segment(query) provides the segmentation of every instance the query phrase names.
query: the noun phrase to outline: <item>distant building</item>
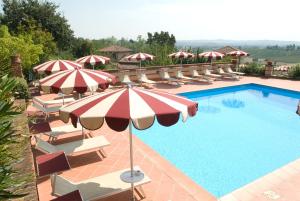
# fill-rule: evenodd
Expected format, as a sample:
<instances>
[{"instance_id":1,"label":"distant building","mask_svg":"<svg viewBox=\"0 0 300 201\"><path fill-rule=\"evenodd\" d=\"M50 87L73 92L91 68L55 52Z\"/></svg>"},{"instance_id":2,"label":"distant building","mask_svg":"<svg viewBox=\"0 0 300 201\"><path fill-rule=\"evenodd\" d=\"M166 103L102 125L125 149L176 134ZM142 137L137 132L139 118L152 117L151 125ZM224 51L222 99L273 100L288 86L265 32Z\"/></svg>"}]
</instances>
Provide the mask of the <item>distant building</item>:
<instances>
[{"instance_id":1,"label":"distant building","mask_svg":"<svg viewBox=\"0 0 300 201\"><path fill-rule=\"evenodd\" d=\"M230 46L227 46L220 48L214 51L224 54L226 54L230 52L240 50L238 49Z\"/></svg>"},{"instance_id":2,"label":"distant building","mask_svg":"<svg viewBox=\"0 0 300 201\"><path fill-rule=\"evenodd\" d=\"M107 47L100 49L99 48L99 52L103 53L108 56L112 59L116 61L118 61L122 58L129 55L132 51L133 50L123 47L114 45L112 46Z\"/></svg>"}]
</instances>

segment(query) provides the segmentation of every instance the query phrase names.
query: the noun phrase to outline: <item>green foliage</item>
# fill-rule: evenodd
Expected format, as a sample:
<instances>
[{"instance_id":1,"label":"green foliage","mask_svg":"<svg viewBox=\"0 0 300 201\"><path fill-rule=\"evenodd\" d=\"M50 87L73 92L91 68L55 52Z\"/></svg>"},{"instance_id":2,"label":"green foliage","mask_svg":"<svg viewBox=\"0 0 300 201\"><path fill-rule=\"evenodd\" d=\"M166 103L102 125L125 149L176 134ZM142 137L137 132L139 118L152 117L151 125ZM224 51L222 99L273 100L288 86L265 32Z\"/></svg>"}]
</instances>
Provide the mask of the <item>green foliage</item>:
<instances>
[{"instance_id":1,"label":"green foliage","mask_svg":"<svg viewBox=\"0 0 300 201\"><path fill-rule=\"evenodd\" d=\"M11 198L16 198L25 196L22 194L15 194L9 190L12 186L17 185L21 182L12 178L12 176L14 173L12 167L15 157L15 155L11 152L10 147L11 145L16 143L17 138L16 133L12 128L12 122L15 115L19 114L18 109L13 106L13 92L17 84L17 80L3 76L0 80L0 165L1 163L0 170L0 200Z\"/></svg>"},{"instance_id":2,"label":"green foliage","mask_svg":"<svg viewBox=\"0 0 300 201\"><path fill-rule=\"evenodd\" d=\"M18 34L25 35L30 35L34 44L37 45L41 45L43 50L43 54L40 55L40 61L44 62L48 60L51 56L57 54L57 46L51 33L42 29L42 27L36 24L35 21L30 21L32 22L28 22L28 26L27 27L20 25L18 28Z\"/></svg>"},{"instance_id":3,"label":"green foliage","mask_svg":"<svg viewBox=\"0 0 300 201\"><path fill-rule=\"evenodd\" d=\"M48 1L30 0L3 0L3 14L1 18L1 24L6 24L11 32L17 35L20 26L25 27L30 27L30 23L33 22L36 24L40 25L41 29L52 34L60 50L65 50L69 48L73 39L73 32L64 16L61 15L61 13L57 12L58 6L54 3Z\"/></svg>"},{"instance_id":4,"label":"green foliage","mask_svg":"<svg viewBox=\"0 0 300 201\"><path fill-rule=\"evenodd\" d=\"M300 63L300 49L296 48L298 49L291 48L294 46L283 47L275 46L270 46L266 48L244 48L245 51L250 53L250 54L252 58L261 59L261 58L268 59L273 61L289 63Z\"/></svg>"},{"instance_id":5,"label":"green foliage","mask_svg":"<svg viewBox=\"0 0 300 201\"><path fill-rule=\"evenodd\" d=\"M81 38L76 38L73 43L72 50L73 55L77 58L92 54L93 52L93 43L89 40Z\"/></svg>"},{"instance_id":6,"label":"green foliage","mask_svg":"<svg viewBox=\"0 0 300 201\"><path fill-rule=\"evenodd\" d=\"M27 82L24 78L16 78L14 79L18 82L17 83L13 91L14 97L18 99L28 99L30 97L29 88Z\"/></svg>"},{"instance_id":7,"label":"green foliage","mask_svg":"<svg viewBox=\"0 0 300 201\"><path fill-rule=\"evenodd\" d=\"M265 74L265 67L263 65L256 63L250 63L250 64L240 69L240 71L248 75L257 75L261 76Z\"/></svg>"},{"instance_id":8,"label":"green foliage","mask_svg":"<svg viewBox=\"0 0 300 201\"><path fill-rule=\"evenodd\" d=\"M3 72L8 73L7 71L7 67L10 66L10 57L16 54L20 54L22 62L22 66L25 70L31 68L33 64L37 63L39 61L39 57L42 53L43 55L42 45L36 45L33 43L32 36L30 35L26 35L12 36L10 35L6 26L2 25L1 27L0 25L0 55L1 61L0 68L1 66L0 72L3 73ZM1 68L3 67L4 69Z\"/></svg>"},{"instance_id":9,"label":"green foliage","mask_svg":"<svg viewBox=\"0 0 300 201\"><path fill-rule=\"evenodd\" d=\"M300 64L298 64L294 66L289 69L288 73L289 77L293 78L294 79L300 79Z\"/></svg>"},{"instance_id":10,"label":"green foliage","mask_svg":"<svg viewBox=\"0 0 300 201\"><path fill-rule=\"evenodd\" d=\"M148 32L147 34L148 36L147 40L147 44L157 44L162 46L166 45L171 47L173 48L175 47L176 39L174 35L172 33L171 35L167 32L161 31L160 33L156 32L153 34Z\"/></svg>"}]
</instances>

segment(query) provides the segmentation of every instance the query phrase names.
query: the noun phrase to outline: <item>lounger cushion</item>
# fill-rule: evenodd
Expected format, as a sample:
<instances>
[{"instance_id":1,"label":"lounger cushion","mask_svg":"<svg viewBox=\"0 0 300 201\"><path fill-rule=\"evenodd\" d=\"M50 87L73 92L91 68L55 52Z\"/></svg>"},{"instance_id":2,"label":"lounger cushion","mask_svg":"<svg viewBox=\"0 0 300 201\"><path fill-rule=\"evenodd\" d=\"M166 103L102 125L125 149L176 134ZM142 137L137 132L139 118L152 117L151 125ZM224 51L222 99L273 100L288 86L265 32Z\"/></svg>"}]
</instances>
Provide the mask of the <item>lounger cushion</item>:
<instances>
[{"instance_id":1,"label":"lounger cushion","mask_svg":"<svg viewBox=\"0 0 300 201\"><path fill-rule=\"evenodd\" d=\"M46 135L53 137L57 137L57 136L65 134L74 132L79 131L83 130L82 129L82 128L81 124L77 124L77 128L75 128L71 123L70 125L66 125L57 127L53 127L52 126L51 131L43 133Z\"/></svg>"},{"instance_id":2,"label":"lounger cushion","mask_svg":"<svg viewBox=\"0 0 300 201\"><path fill-rule=\"evenodd\" d=\"M75 183L70 182L72 181L67 180L63 177L59 175L51 175L51 179L52 189L54 194L59 196L64 195L73 191L78 190L78 188Z\"/></svg>"},{"instance_id":3,"label":"lounger cushion","mask_svg":"<svg viewBox=\"0 0 300 201\"><path fill-rule=\"evenodd\" d=\"M36 136L35 135L36 144L35 146L42 151L46 152L47 153L54 153L58 151L56 147L56 146L53 145L43 140Z\"/></svg>"},{"instance_id":4,"label":"lounger cushion","mask_svg":"<svg viewBox=\"0 0 300 201\"><path fill-rule=\"evenodd\" d=\"M91 150L104 147L110 145L110 144L107 139L103 136L99 136L91 138L76 141L63 144L55 146L57 150L59 150L63 151L68 155L73 153Z\"/></svg>"}]
</instances>

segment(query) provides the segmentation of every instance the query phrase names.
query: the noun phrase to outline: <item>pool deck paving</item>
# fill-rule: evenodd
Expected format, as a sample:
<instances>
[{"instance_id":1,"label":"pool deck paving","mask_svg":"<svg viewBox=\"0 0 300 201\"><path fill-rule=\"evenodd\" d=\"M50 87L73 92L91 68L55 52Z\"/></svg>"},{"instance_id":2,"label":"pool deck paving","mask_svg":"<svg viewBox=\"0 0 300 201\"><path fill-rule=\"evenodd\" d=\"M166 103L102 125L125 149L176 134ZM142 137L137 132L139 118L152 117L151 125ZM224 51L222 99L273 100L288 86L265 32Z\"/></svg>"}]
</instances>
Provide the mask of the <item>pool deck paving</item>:
<instances>
[{"instance_id":1,"label":"pool deck paving","mask_svg":"<svg viewBox=\"0 0 300 201\"><path fill-rule=\"evenodd\" d=\"M154 201L235 201L269 201L273 200L284 201L300 201L300 159L292 162L218 199L212 195L152 149L135 136L133 137L134 157L134 165L138 165L151 179L150 183L142 185L147 197L141 200ZM103 135L110 141L111 145L104 148L106 155L105 159L97 152L92 152L68 157L72 169L60 174L71 181L76 182L108 173L114 171L129 168L129 142L128 131L120 132L114 132L105 125L103 127L86 135L88 137ZM179 87L175 86L169 86L165 84L158 84L156 88L160 90L164 90L173 93L177 93L223 87L243 84L254 83L293 90L300 91L300 81L294 81L279 79L268 79L253 77L244 77L238 81L216 81L210 85L195 83L186 84ZM46 201L55 198L51 193L51 186L49 178L38 178L37 183L40 201ZM49 123L36 124L31 129L33 134L49 129L49 125L52 127L64 125L59 119L57 115L52 115L49 120ZM59 144L83 138L80 132L61 136L54 142ZM120 194L102 199L101 200L109 201L130 200L130 190ZM28 112L30 114L37 112L29 105ZM34 150L34 157L42 154L40 151ZM45 140L49 139L43 135Z\"/></svg>"}]
</instances>

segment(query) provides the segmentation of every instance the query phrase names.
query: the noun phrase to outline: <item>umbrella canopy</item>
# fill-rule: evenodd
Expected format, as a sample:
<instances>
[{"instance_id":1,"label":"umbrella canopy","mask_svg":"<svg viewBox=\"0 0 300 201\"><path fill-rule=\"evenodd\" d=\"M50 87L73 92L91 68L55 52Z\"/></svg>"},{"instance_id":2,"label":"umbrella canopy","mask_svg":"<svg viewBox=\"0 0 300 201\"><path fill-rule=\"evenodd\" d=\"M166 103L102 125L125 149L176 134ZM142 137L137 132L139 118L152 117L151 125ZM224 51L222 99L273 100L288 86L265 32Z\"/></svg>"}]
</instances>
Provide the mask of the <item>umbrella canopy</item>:
<instances>
[{"instance_id":1,"label":"umbrella canopy","mask_svg":"<svg viewBox=\"0 0 300 201\"><path fill-rule=\"evenodd\" d=\"M228 55L238 57L237 71L238 71L240 63L240 58L243 56L248 56L250 55L246 52L239 50L235 51L232 51L226 54Z\"/></svg>"},{"instance_id":2,"label":"umbrella canopy","mask_svg":"<svg viewBox=\"0 0 300 201\"><path fill-rule=\"evenodd\" d=\"M147 129L154 123L155 117L161 125L170 126L175 124L178 120L181 113L184 122L188 116L195 116L197 109L197 103L196 103L185 98L164 92L143 90L136 88L126 88L115 91L93 95L79 100L67 105L60 110L60 116L63 122L68 122L70 117L74 126L77 126L78 118L82 126L90 130L94 130L100 128L104 122L104 118L110 128L116 131L123 131L127 128L130 121L132 121L133 125L138 129Z\"/></svg>"},{"instance_id":3,"label":"umbrella canopy","mask_svg":"<svg viewBox=\"0 0 300 201\"><path fill-rule=\"evenodd\" d=\"M63 122L68 122L70 117L73 125L77 126L78 119L82 126L88 129L93 130L100 128L103 124L105 119L108 126L115 131L123 131L129 126L130 158L130 171L122 173L121 178L124 182L131 183L132 194L134 187L134 182L140 181L142 175L137 171L133 170L132 130L131 125L141 130L146 129L152 126L156 117L159 123L164 126L170 126L176 123L181 115L184 122L189 116L194 116L196 113L198 108L198 104L185 98L164 92L143 90L141 89L128 87L120 90L93 95L79 100L64 106L60 110L60 117Z\"/></svg>"},{"instance_id":4,"label":"umbrella canopy","mask_svg":"<svg viewBox=\"0 0 300 201\"><path fill-rule=\"evenodd\" d=\"M203 57L213 59L220 59L224 57L224 54L214 51L210 51L208 52L204 52L199 54L199 57Z\"/></svg>"},{"instance_id":5,"label":"umbrella canopy","mask_svg":"<svg viewBox=\"0 0 300 201\"><path fill-rule=\"evenodd\" d=\"M61 71L70 70L81 68L81 65L75 62L67 60L53 60L49 61L34 67L33 69L35 72L49 74Z\"/></svg>"},{"instance_id":6,"label":"umbrella canopy","mask_svg":"<svg viewBox=\"0 0 300 201\"><path fill-rule=\"evenodd\" d=\"M97 64L108 64L110 62L110 58L98 55L87 55L89 56L82 57L76 60L76 62L84 65L89 64L93 66Z\"/></svg>"},{"instance_id":7,"label":"umbrella canopy","mask_svg":"<svg viewBox=\"0 0 300 201\"><path fill-rule=\"evenodd\" d=\"M61 92L65 94L69 94L75 91L79 93L83 93L87 91L96 91L98 88L105 89L109 86L110 83L116 83L116 77L108 73L102 71L86 69L72 69L74 70L69 70L56 73L51 75L44 78L39 81L41 85L42 90L49 93L50 92L58 93Z\"/></svg>"},{"instance_id":8,"label":"umbrella canopy","mask_svg":"<svg viewBox=\"0 0 300 201\"><path fill-rule=\"evenodd\" d=\"M182 51L178 51L180 52L176 52L168 55L169 57L174 58L178 58L182 59L195 57L194 56L194 54Z\"/></svg>"},{"instance_id":9,"label":"umbrella canopy","mask_svg":"<svg viewBox=\"0 0 300 201\"><path fill-rule=\"evenodd\" d=\"M134 54L124 57L126 58L124 59L127 59L129 61L143 61L147 60L150 61L154 59L154 56L146 53L140 53L142 52Z\"/></svg>"},{"instance_id":10,"label":"umbrella canopy","mask_svg":"<svg viewBox=\"0 0 300 201\"><path fill-rule=\"evenodd\" d=\"M238 57L245 56L249 56L250 54L246 52L239 50L235 51L232 51L226 54L229 55Z\"/></svg>"}]
</instances>

